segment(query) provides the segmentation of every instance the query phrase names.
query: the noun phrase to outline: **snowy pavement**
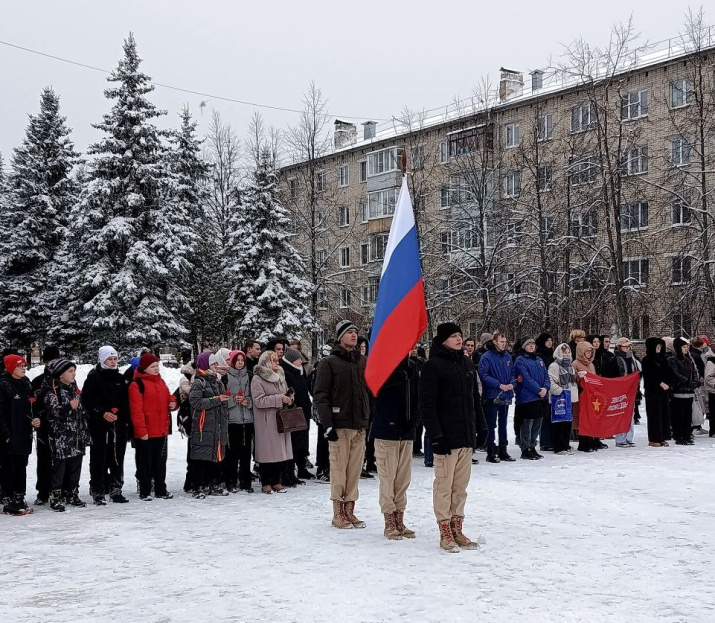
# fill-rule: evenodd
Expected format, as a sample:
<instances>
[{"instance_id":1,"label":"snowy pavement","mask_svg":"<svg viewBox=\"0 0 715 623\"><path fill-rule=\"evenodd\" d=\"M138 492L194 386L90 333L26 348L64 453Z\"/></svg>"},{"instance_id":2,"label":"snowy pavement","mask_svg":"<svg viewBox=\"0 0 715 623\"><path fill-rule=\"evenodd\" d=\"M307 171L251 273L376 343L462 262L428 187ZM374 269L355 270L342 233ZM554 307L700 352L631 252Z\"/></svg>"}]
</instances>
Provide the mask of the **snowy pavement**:
<instances>
[{"instance_id":1,"label":"snowy pavement","mask_svg":"<svg viewBox=\"0 0 715 623\"><path fill-rule=\"evenodd\" d=\"M432 472L415 459L405 523L417 531L417 539L389 542L382 535L383 522L377 502L377 480L361 481L357 515L368 522L365 530L339 531L330 527L329 486L313 482L280 495L245 494L195 501L182 492L186 440L175 434L170 440L168 482L175 499L140 502L133 488L133 454L126 459L129 504L71 509L61 515L40 507L33 516L18 518L1 516L0 617L1 622L226 622L369 622L386 621L599 622L653 622L712 623L715 619L715 567L713 474L715 470L715 440L699 436L694 447L647 448L645 422L636 428L637 448L606 451L496 465L481 463L473 468L466 510L465 534L487 540L480 551L441 553L431 503ZM81 492L87 501L88 468L85 458Z\"/></svg>"}]
</instances>

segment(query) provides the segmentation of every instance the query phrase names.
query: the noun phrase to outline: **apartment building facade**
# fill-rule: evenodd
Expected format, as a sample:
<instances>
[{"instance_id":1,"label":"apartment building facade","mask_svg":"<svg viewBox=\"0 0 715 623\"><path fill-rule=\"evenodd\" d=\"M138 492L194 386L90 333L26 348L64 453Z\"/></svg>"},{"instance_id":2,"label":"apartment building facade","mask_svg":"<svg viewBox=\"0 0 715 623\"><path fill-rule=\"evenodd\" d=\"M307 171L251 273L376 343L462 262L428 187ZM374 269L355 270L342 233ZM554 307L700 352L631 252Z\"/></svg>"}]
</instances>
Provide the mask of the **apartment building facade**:
<instances>
[{"instance_id":1,"label":"apartment building facade","mask_svg":"<svg viewBox=\"0 0 715 623\"><path fill-rule=\"evenodd\" d=\"M485 89L482 97L454 105L437 115L407 113L391 127L378 131L373 121L359 127L336 119L331 152L280 169L283 202L295 217L295 244L306 257L316 289L314 307L319 322L328 332L339 318L351 318L366 334L370 328L387 238L402 177L400 162L406 152L408 182L415 209L431 327L446 319L458 321L470 335L499 328L516 337L548 330L564 338L571 327L641 339L649 335L710 333L715 326L715 228L713 224L715 192L715 47L670 46L667 50L655 50L613 66L580 66L569 72L535 71L525 78L521 72L501 68L498 89Z\"/></svg>"}]
</instances>

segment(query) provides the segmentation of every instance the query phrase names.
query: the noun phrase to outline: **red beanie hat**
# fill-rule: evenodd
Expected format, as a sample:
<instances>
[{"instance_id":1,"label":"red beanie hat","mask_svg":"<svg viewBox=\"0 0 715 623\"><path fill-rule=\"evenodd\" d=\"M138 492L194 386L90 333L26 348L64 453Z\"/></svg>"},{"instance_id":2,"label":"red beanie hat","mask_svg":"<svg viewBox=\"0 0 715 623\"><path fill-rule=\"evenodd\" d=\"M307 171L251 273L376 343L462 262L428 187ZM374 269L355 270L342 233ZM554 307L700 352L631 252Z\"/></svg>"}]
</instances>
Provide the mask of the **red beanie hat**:
<instances>
[{"instance_id":1,"label":"red beanie hat","mask_svg":"<svg viewBox=\"0 0 715 623\"><path fill-rule=\"evenodd\" d=\"M12 375L18 365L23 364L27 367L27 362L23 357L19 355L12 354L4 357L4 362L5 368L8 373Z\"/></svg>"},{"instance_id":2,"label":"red beanie hat","mask_svg":"<svg viewBox=\"0 0 715 623\"><path fill-rule=\"evenodd\" d=\"M144 353L141 357L139 362L138 369L145 371L151 364L159 362L159 360L154 354L150 353Z\"/></svg>"}]
</instances>

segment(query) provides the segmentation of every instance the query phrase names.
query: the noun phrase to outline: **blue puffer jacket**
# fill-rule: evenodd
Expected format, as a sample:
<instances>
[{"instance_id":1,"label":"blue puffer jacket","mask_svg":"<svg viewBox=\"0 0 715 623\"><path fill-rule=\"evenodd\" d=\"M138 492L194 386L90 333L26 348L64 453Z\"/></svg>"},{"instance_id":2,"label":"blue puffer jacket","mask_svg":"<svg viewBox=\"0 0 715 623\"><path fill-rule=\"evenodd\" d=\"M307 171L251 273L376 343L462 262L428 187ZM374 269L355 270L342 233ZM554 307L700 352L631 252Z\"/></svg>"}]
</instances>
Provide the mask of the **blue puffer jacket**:
<instances>
[{"instance_id":1,"label":"blue puffer jacket","mask_svg":"<svg viewBox=\"0 0 715 623\"><path fill-rule=\"evenodd\" d=\"M547 400L550 387L550 380L547 369L542 358L535 353L524 353L517 358L515 364L515 373L517 380L516 388L515 392L516 396L516 404L528 403L540 400ZM538 395L541 388L547 389L547 393L543 398Z\"/></svg>"},{"instance_id":2,"label":"blue puffer jacket","mask_svg":"<svg viewBox=\"0 0 715 623\"><path fill-rule=\"evenodd\" d=\"M514 395L513 391L508 391L502 392L499 388L500 385L507 385L515 383L515 377L511 354L507 350L499 352L493 342L494 341L487 342L487 351L480 357L478 369L479 376L482 382L484 399L493 399L498 397L506 403L511 403Z\"/></svg>"}]
</instances>

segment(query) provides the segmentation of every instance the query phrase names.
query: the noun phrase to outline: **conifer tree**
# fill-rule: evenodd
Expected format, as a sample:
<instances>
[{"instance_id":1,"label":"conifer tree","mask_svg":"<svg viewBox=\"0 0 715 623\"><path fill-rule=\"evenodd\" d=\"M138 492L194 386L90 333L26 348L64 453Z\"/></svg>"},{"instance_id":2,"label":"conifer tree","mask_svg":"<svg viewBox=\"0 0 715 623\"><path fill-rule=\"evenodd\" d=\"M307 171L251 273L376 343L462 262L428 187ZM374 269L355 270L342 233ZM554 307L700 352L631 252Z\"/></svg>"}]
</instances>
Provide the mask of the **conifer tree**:
<instances>
[{"instance_id":1,"label":"conifer tree","mask_svg":"<svg viewBox=\"0 0 715 623\"><path fill-rule=\"evenodd\" d=\"M65 236L70 213L77 198L77 185L71 174L80 159L69 136L70 130L66 124L66 118L61 115L59 97L48 87L41 92L39 114L31 115L22 144L13 151L9 176L1 181L0 218L6 233L0 240L0 283L2 290L0 301L0 321L6 341L13 346L22 348L29 352L33 344L42 344L46 341L58 292L57 257Z\"/></svg>"},{"instance_id":2,"label":"conifer tree","mask_svg":"<svg viewBox=\"0 0 715 623\"><path fill-rule=\"evenodd\" d=\"M176 194L176 180L170 171L162 132L155 126L155 120L166 113L157 109L146 96L154 89L149 77L139 70L141 63L134 38L131 33L123 46L124 56L107 79L113 85L105 90L105 96L114 102L110 112L95 127L105 135L87 151L95 157L86 173L87 178L70 228L66 261L73 276L64 292L63 299L68 309L67 317L57 322L55 328L65 341L79 340L83 352L90 352L103 343L111 343L120 349L131 350L168 344L183 345L186 333L185 320L189 308L182 278L188 268L192 242L191 225L185 205L172 199Z\"/></svg>"},{"instance_id":3,"label":"conifer tree","mask_svg":"<svg viewBox=\"0 0 715 623\"><path fill-rule=\"evenodd\" d=\"M266 145L260 149L255 168L244 192L241 209L234 212L231 221L227 259L224 265L224 274L232 285L228 300L238 320L238 332L243 337L251 336L262 341L278 336L297 336L316 327L307 302L313 286L301 276L305 273L304 261L289 241L288 232L290 221L286 210L279 201L274 155Z\"/></svg>"}]
</instances>

